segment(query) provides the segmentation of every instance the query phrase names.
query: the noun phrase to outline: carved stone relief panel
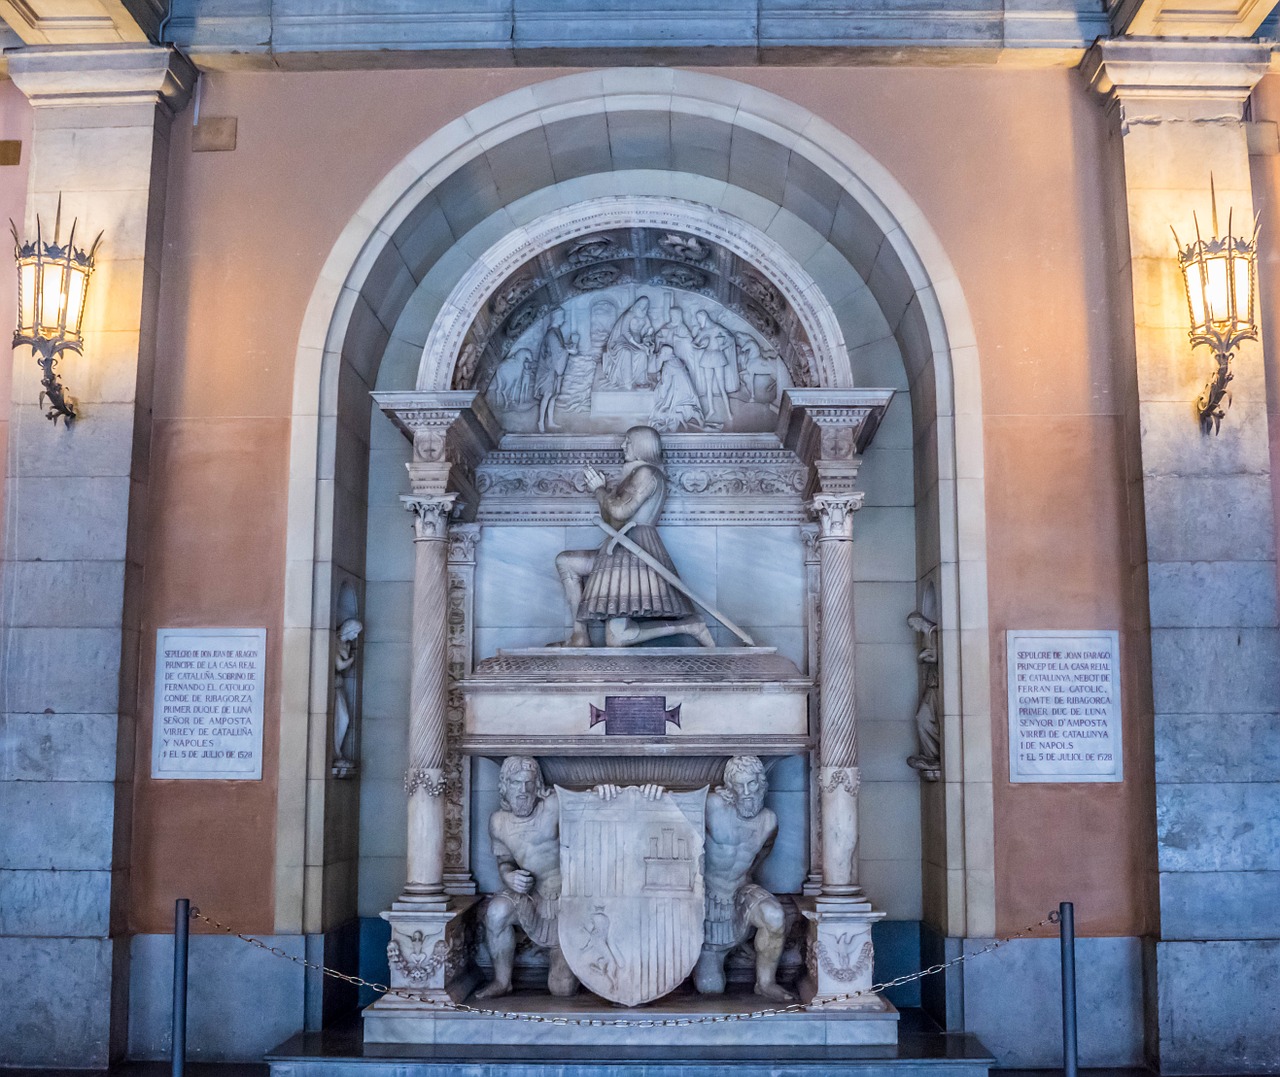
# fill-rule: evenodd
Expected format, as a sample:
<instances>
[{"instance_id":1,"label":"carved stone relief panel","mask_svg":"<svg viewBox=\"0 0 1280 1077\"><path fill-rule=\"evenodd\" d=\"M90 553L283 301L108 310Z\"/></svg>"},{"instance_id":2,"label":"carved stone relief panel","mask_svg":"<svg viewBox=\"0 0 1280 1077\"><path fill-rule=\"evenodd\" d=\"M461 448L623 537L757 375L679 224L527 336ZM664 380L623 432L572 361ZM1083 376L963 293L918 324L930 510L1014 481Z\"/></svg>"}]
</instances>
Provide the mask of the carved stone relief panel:
<instances>
[{"instance_id":1,"label":"carved stone relief panel","mask_svg":"<svg viewBox=\"0 0 1280 1077\"><path fill-rule=\"evenodd\" d=\"M587 231L554 243L542 251L508 259L506 275L478 309L458 348L452 387L480 389L508 432L598 433L646 423L662 431L765 431L773 428L784 389L815 384L814 352L799 312L776 283L732 245L654 221Z\"/></svg>"},{"instance_id":2,"label":"carved stone relief panel","mask_svg":"<svg viewBox=\"0 0 1280 1077\"><path fill-rule=\"evenodd\" d=\"M782 392L795 380L773 337L761 332L758 324L777 333L777 323L750 318L750 308L731 309L713 296L707 273L687 267L667 265L652 282L634 283L616 268L597 266L574 277L573 286L580 293L557 305L527 305L507 324L485 391L490 407L508 432L604 433L643 423L664 432L716 431L761 432L775 429Z\"/></svg>"}]
</instances>

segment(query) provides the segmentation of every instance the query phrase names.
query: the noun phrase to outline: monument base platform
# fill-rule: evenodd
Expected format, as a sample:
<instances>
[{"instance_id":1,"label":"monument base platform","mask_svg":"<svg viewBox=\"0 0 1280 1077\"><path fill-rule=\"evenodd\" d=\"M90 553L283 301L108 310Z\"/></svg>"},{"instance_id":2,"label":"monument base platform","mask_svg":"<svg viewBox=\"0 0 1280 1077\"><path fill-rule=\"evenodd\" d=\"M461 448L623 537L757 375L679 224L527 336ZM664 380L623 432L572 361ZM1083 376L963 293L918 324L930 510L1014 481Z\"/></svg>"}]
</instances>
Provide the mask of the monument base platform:
<instances>
[{"instance_id":1,"label":"monument base platform","mask_svg":"<svg viewBox=\"0 0 1280 1077\"><path fill-rule=\"evenodd\" d=\"M972 1034L944 1033L917 1009L902 1013L901 1033L895 1045L870 1045L798 1042L785 1035L796 1023L777 1024L769 1042L739 1037L725 1044L699 1046L684 1039L685 1029L658 1029L664 1036L644 1044L616 1044L611 1050L579 1039L567 1044L546 1041L409 1044L363 1042L359 1026L296 1035L265 1056L273 1077L431 1077L463 1073L474 1077L606 1077L686 1077L775 1077L779 1074L825 1076L838 1072L844 1077L987 1077L995 1059ZM749 1025L735 1022L712 1027L744 1030ZM767 1027L783 1019L771 1018L748 1023ZM510 996L506 1003L515 1006L521 996ZM548 1026L560 1032L570 1031L564 1026Z\"/></svg>"},{"instance_id":2,"label":"monument base platform","mask_svg":"<svg viewBox=\"0 0 1280 1077\"><path fill-rule=\"evenodd\" d=\"M454 1044L660 1046L675 1042L687 1046L743 1045L885 1046L897 1044L899 1014L887 1001L883 1011L806 1011L746 1020L710 1021L680 1026L647 1025L641 1023L748 1013L779 1005L752 994L701 995L679 992L643 1007L621 1008L584 991L569 999L558 999L541 992L517 992L488 1003L469 1003L515 1015L542 1018L534 1020L446 1009L430 1009L390 999L377 1001L363 1012L365 1044ZM580 1023L595 1020L607 1022L599 1025Z\"/></svg>"}]
</instances>

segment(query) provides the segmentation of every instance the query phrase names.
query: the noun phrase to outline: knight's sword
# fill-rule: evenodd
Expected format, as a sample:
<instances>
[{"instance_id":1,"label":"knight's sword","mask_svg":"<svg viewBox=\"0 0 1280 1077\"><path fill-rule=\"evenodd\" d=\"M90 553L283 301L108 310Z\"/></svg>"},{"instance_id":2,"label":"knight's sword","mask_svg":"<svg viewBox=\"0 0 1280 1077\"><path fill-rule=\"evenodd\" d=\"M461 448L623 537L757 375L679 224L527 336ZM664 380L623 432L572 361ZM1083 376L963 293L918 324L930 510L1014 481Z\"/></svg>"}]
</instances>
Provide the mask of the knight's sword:
<instances>
[{"instance_id":1,"label":"knight's sword","mask_svg":"<svg viewBox=\"0 0 1280 1077\"><path fill-rule=\"evenodd\" d=\"M663 579L696 604L701 607L748 646L754 646L754 641L740 628L708 602L696 594L675 574L621 531L611 526L600 517L593 521L612 538L613 543L621 545L653 570Z\"/></svg>"}]
</instances>

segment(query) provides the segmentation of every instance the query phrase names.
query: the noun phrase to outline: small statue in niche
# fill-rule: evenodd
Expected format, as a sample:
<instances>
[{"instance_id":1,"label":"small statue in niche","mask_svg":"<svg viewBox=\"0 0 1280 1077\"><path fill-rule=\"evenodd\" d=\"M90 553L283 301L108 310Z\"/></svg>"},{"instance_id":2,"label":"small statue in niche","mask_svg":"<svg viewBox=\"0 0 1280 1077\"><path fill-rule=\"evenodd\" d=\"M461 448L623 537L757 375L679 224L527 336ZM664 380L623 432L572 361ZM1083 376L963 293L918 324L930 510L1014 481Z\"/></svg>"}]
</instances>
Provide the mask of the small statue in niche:
<instances>
[{"instance_id":1,"label":"small statue in niche","mask_svg":"<svg viewBox=\"0 0 1280 1077\"><path fill-rule=\"evenodd\" d=\"M549 326L543 337L538 354L533 394L539 403L538 430L545 433L549 429L559 429L553 421L555 401L560 393L563 376L577 342L577 335L567 340L563 330L565 315L563 308L557 307L551 313Z\"/></svg>"},{"instance_id":2,"label":"small statue in niche","mask_svg":"<svg viewBox=\"0 0 1280 1077\"><path fill-rule=\"evenodd\" d=\"M941 775L940 746L940 730L937 711L939 681L938 677L937 624L922 612L916 611L907 616L907 624L922 638L922 646L917 656L923 672L924 685L915 719L919 748L918 753L908 757L907 762L926 781L937 782Z\"/></svg>"},{"instance_id":3,"label":"small statue in niche","mask_svg":"<svg viewBox=\"0 0 1280 1077\"><path fill-rule=\"evenodd\" d=\"M559 831L559 809L554 791L545 785L537 760L526 756L509 756L503 761L499 778L499 809L491 815L489 825L492 846L504 888L490 900L484 915L487 943L493 961L494 979L475 994L480 1000L510 993L516 945L515 925L519 925L534 946L548 951L550 962L548 985L551 994L565 998L574 994L579 984L564 958L559 942L558 922L561 885Z\"/></svg>"},{"instance_id":4,"label":"small statue in niche","mask_svg":"<svg viewBox=\"0 0 1280 1077\"><path fill-rule=\"evenodd\" d=\"M334 759L331 769L333 777L346 778L357 770L357 764L350 756L354 753L352 721L353 700L351 699L353 676L350 671L356 660L359 637L364 629L362 623L354 617L343 621L336 630L337 646L334 664Z\"/></svg>"},{"instance_id":5,"label":"small statue in niche","mask_svg":"<svg viewBox=\"0 0 1280 1077\"><path fill-rule=\"evenodd\" d=\"M604 621L606 647L629 646L665 636L688 634L706 648L716 645L704 620L696 614L655 526L665 501L667 480L660 437L655 428L634 426L623 438L624 469L619 483L611 489L597 469L588 465L584 472L585 482L599 503L601 519L610 537L596 550L568 550L556 556L556 565L575 623L565 646L590 647L589 621Z\"/></svg>"},{"instance_id":6,"label":"small statue in niche","mask_svg":"<svg viewBox=\"0 0 1280 1077\"><path fill-rule=\"evenodd\" d=\"M796 997L775 982L785 939L785 913L777 898L751 879L754 872L771 851L777 832L777 816L763 805L768 786L763 764L757 756L734 756L726 762L723 785L707 795L704 880L706 900L703 949L694 971L694 982L700 993L719 994L725 991L724 959L729 951L755 933L756 976L755 993L782 1002Z\"/></svg>"}]
</instances>

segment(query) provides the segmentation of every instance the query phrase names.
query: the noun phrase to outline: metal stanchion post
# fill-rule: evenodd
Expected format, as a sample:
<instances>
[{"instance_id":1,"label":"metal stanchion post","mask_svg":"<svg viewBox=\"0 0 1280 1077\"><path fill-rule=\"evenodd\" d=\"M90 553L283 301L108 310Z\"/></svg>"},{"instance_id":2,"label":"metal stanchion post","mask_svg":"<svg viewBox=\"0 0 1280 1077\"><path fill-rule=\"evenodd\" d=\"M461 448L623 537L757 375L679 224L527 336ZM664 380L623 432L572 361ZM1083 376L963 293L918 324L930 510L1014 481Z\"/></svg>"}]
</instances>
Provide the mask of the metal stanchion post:
<instances>
[{"instance_id":1,"label":"metal stanchion post","mask_svg":"<svg viewBox=\"0 0 1280 1077\"><path fill-rule=\"evenodd\" d=\"M1074 907L1072 902L1064 902L1059 904L1063 1020L1063 1064L1065 1077L1078 1077L1077 1011L1076 1006Z\"/></svg>"},{"instance_id":2,"label":"metal stanchion post","mask_svg":"<svg viewBox=\"0 0 1280 1077\"><path fill-rule=\"evenodd\" d=\"M190 899L177 899L175 903L175 918L172 1019L172 1077L184 1077L186 1053L187 1011L187 988L190 906Z\"/></svg>"}]
</instances>

